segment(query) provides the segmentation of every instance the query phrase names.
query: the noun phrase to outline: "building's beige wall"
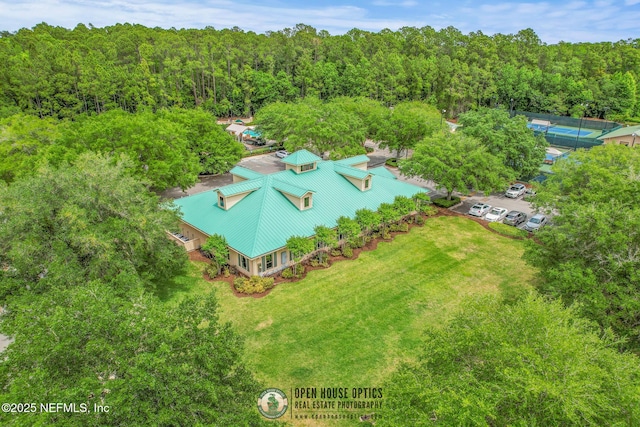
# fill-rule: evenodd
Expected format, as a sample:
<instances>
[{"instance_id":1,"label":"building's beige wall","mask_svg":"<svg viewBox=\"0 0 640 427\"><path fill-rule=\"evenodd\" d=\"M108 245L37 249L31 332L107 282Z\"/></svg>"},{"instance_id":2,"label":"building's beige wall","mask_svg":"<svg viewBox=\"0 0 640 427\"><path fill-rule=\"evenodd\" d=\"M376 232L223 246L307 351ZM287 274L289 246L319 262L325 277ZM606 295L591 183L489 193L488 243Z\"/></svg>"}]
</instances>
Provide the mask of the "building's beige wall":
<instances>
[{"instance_id":1,"label":"building's beige wall","mask_svg":"<svg viewBox=\"0 0 640 427\"><path fill-rule=\"evenodd\" d=\"M229 196L225 198L225 209L228 210L230 209L236 204L249 194L251 192L246 192L240 194Z\"/></svg>"},{"instance_id":2,"label":"building's beige wall","mask_svg":"<svg viewBox=\"0 0 640 427\"><path fill-rule=\"evenodd\" d=\"M614 138L604 138L603 140L604 144L610 144L627 145L631 147L634 146L640 146L640 135L636 135L634 143L634 139L633 135L627 135L623 136Z\"/></svg>"},{"instance_id":3,"label":"building's beige wall","mask_svg":"<svg viewBox=\"0 0 640 427\"><path fill-rule=\"evenodd\" d=\"M371 175L368 176L364 179L359 179L352 177L344 175L341 175L345 178L361 191L367 191L372 188L372 184ZM365 188L365 180L369 178L369 188Z\"/></svg>"},{"instance_id":4,"label":"building's beige wall","mask_svg":"<svg viewBox=\"0 0 640 427\"><path fill-rule=\"evenodd\" d=\"M223 209L228 210L230 209L236 204L249 194L251 193L249 192L244 192L246 193L235 194L237 195L228 196L224 197L224 200L225 204L223 208ZM220 206L219 201L221 194L220 192L217 192L217 200L218 206Z\"/></svg>"},{"instance_id":5,"label":"building's beige wall","mask_svg":"<svg viewBox=\"0 0 640 427\"><path fill-rule=\"evenodd\" d=\"M233 174L232 175L233 179L233 183L236 183L241 182L246 180L246 179L237 175Z\"/></svg>"},{"instance_id":6,"label":"building's beige wall","mask_svg":"<svg viewBox=\"0 0 640 427\"><path fill-rule=\"evenodd\" d=\"M352 165L351 166L351 167L367 171L368 162L362 162L364 163L360 163Z\"/></svg>"},{"instance_id":7,"label":"building's beige wall","mask_svg":"<svg viewBox=\"0 0 640 427\"><path fill-rule=\"evenodd\" d=\"M306 193L302 198L297 197L281 191L281 195L282 194L295 206L300 210L304 210L309 209L313 207L313 200L312 193L310 192ZM305 208L304 205L304 197L308 197L307 196L311 199L309 199L310 202L309 207Z\"/></svg>"},{"instance_id":8,"label":"building's beige wall","mask_svg":"<svg viewBox=\"0 0 640 427\"><path fill-rule=\"evenodd\" d=\"M197 249L201 247L204 242L206 242L208 235L186 223L182 222L180 226L180 233L185 236L190 240L185 242L168 232L167 233L171 240L172 240L181 246L184 247L187 252L190 252Z\"/></svg>"}]
</instances>

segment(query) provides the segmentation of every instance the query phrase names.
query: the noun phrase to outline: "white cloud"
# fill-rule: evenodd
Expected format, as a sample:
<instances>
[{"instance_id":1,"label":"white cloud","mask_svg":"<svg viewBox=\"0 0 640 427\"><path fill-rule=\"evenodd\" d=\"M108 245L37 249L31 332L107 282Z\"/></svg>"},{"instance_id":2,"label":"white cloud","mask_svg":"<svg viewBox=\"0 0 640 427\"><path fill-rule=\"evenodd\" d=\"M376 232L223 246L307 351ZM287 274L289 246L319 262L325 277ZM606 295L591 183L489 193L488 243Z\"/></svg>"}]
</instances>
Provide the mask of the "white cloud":
<instances>
[{"instance_id":1,"label":"white cloud","mask_svg":"<svg viewBox=\"0 0 640 427\"><path fill-rule=\"evenodd\" d=\"M497 33L512 34L526 28L533 28L543 42L552 43L559 41L615 41L637 36L638 7L634 7L640 0L571 0L567 3L557 0L517 2L502 0L461 1L457 4L440 1L392 0L374 0L374 6L392 6L383 9L349 6L347 2L332 6L323 1L293 2L289 0L175 0L22 0L16 4L14 0L0 0L0 30L14 31L24 27L30 28L40 22L72 28L79 23L92 24L99 27L128 22L152 27L199 28L210 26L217 28L239 27L244 30L260 33L293 27L300 22L334 34L344 33L353 28L376 31L386 28L395 30L404 26L415 27L431 26L437 29L453 26L465 33L479 30L488 35Z\"/></svg>"},{"instance_id":2,"label":"white cloud","mask_svg":"<svg viewBox=\"0 0 640 427\"><path fill-rule=\"evenodd\" d=\"M373 2L373 5L378 6L404 7L413 7L418 6L419 2L411 0L399 1L394 1L378 0Z\"/></svg>"}]
</instances>

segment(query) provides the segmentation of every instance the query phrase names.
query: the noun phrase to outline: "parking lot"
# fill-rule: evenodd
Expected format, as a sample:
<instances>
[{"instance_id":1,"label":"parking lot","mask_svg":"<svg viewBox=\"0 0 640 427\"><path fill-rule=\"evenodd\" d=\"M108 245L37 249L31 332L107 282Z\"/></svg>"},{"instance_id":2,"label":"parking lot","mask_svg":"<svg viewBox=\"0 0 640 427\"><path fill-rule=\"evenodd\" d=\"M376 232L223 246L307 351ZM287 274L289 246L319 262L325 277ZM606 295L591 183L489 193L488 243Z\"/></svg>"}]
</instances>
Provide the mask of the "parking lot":
<instances>
[{"instance_id":1,"label":"parking lot","mask_svg":"<svg viewBox=\"0 0 640 427\"><path fill-rule=\"evenodd\" d=\"M526 213L529 218L536 213L530 203L521 197L514 199L506 197L503 193L501 194L495 194L487 196L480 195L476 196L462 197L462 204L456 207L452 208L453 211L464 214L468 214L470 208L476 203L483 203L491 205L493 207L500 207L505 208L510 211L515 210ZM518 228L522 228L525 224L521 224Z\"/></svg>"}]
</instances>

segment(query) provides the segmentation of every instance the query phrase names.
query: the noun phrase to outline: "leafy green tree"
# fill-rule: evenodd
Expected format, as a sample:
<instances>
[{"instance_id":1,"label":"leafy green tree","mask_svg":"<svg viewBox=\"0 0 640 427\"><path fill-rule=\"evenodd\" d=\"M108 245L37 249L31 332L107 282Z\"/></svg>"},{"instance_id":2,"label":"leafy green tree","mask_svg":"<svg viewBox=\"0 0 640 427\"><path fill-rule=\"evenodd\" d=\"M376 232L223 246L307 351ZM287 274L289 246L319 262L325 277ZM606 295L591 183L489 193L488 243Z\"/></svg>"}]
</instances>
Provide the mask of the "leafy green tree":
<instances>
[{"instance_id":1,"label":"leafy green tree","mask_svg":"<svg viewBox=\"0 0 640 427\"><path fill-rule=\"evenodd\" d=\"M399 195L395 197L392 205L398 212L401 218L408 215L416 209L416 204L413 199L408 197Z\"/></svg>"},{"instance_id":2,"label":"leafy green tree","mask_svg":"<svg viewBox=\"0 0 640 427\"><path fill-rule=\"evenodd\" d=\"M640 392L637 386L640 380L640 365L637 356L617 353L614 340L610 334L600 334L591 323L583 319L573 310L564 309L560 302L547 302L542 298L531 295L510 305L488 297L467 302L448 324L428 331L424 349L416 362L401 366L385 387L385 404L378 424L383 426L404 425L600 425L633 425L639 416Z\"/></svg>"},{"instance_id":3,"label":"leafy green tree","mask_svg":"<svg viewBox=\"0 0 640 427\"><path fill-rule=\"evenodd\" d=\"M431 204L431 198L424 192L417 192L412 198L418 211L421 211L424 206L427 206Z\"/></svg>"},{"instance_id":4,"label":"leafy green tree","mask_svg":"<svg viewBox=\"0 0 640 427\"><path fill-rule=\"evenodd\" d=\"M42 119L24 114L17 114L0 120L0 179L8 183L19 177L34 173L37 169L37 164L46 150L59 138L59 130L55 122L51 119Z\"/></svg>"},{"instance_id":5,"label":"leafy green tree","mask_svg":"<svg viewBox=\"0 0 640 427\"><path fill-rule=\"evenodd\" d=\"M124 296L110 285L93 280L80 286L52 288L41 294L31 294L11 301L9 313L0 325L2 333L13 336L15 341L3 354L3 362L0 366L0 397L3 402L56 402L75 403L78 411L85 405L91 413L65 413L61 411L11 414L0 413L0 423L5 426L40 425L96 426L109 425L265 425L255 410L255 399L261 389L242 363L242 341L230 325L220 323L217 316L218 305L213 294L187 298L172 307L147 294L132 292ZM109 406L109 412L94 412L94 405Z\"/></svg>"},{"instance_id":6,"label":"leafy green tree","mask_svg":"<svg viewBox=\"0 0 640 427\"><path fill-rule=\"evenodd\" d=\"M347 245L353 246L359 236L361 232L360 226L356 220L350 218L345 216L341 216L336 220L337 226L337 230L338 234L342 237L342 249Z\"/></svg>"},{"instance_id":7,"label":"leafy green tree","mask_svg":"<svg viewBox=\"0 0 640 427\"><path fill-rule=\"evenodd\" d=\"M380 219L380 215L376 212L366 208L362 208L355 211L355 220L359 225L362 231L362 242L364 246L366 237L370 236L375 228L379 226L381 221Z\"/></svg>"},{"instance_id":8,"label":"leafy green tree","mask_svg":"<svg viewBox=\"0 0 640 427\"><path fill-rule=\"evenodd\" d=\"M545 157L547 143L543 135L534 136L533 132L527 127L527 119L523 116L516 116L510 119L508 111L492 108L482 108L476 111L471 111L461 115L459 121L461 125L460 129L464 134L478 138L491 154L501 158L505 165L513 170L517 178L529 178L536 175Z\"/></svg>"},{"instance_id":9,"label":"leafy green tree","mask_svg":"<svg viewBox=\"0 0 640 427\"><path fill-rule=\"evenodd\" d=\"M286 243L286 247L290 252L292 256L292 260L294 261L293 271L295 276L297 273L297 266L304 256L312 252L314 248L314 242L308 238L294 235L288 238Z\"/></svg>"},{"instance_id":10,"label":"leafy green tree","mask_svg":"<svg viewBox=\"0 0 640 427\"><path fill-rule=\"evenodd\" d=\"M382 229L384 234L387 234L387 228L392 224L400 220L401 218L401 214L399 210L391 203L382 203L378 208L377 212L379 216Z\"/></svg>"},{"instance_id":11,"label":"leafy green tree","mask_svg":"<svg viewBox=\"0 0 640 427\"><path fill-rule=\"evenodd\" d=\"M244 146L233 138L230 134L224 131L216 122L215 117L205 111L201 110L171 109L173 110L164 110L158 113L162 118L181 125L188 147L188 151L198 156L199 160L199 174L220 174L228 172L242 157L245 151Z\"/></svg>"},{"instance_id":12,"label":"leafy green tree","mask_svg":"<svg viewBox=\"0 0 640 427\"><path fill-rule=\"evenodd\" d=\"M271 104L261 109L256 115L255 120L259 129L267 139L272 139L284 144L285 148L290 151L296 151L303 148L322 154L326 152L333 158L341 158L364 153L365 128L362 121L358 116L350 116L344 109L341 103L323 102L313 97L308 97L293 104L277 103Z\"/></svg>"},{"instance_id":13,"label":"leafy green tree","mask_svg":"<svg viewBox=\"0 0 640 427\"><path fill-rule=\"evenodd\" d=\"M640 349L640 260L637 255L640 251L640 209L637 203L640 192L638 173L640 169L640 153L625 146L605 145L586 151L579 150L565 160L557 162L553 167L553 173L540 187L534 202L539 209L552 211L553 227L547 227L536 235L541 245L529 245L525 254L528 261L538 267L543 280L539 284L540 292L560 298L567 304L577 303L581 314L597 322L604 328L611 328L619 335L627 339L626 347Z\"/></svg>"},{"instance_id":14,"label":"leafy green tree","mask_svg":"<svg viewBox=\"0 0 640 427\"><path fill-rule=\"evenodd\" d=\"M36 176L20 179L0 189L0 266L0 298L4 301L23 292L41 293L50 288L81 286L95 279L123 290L144 285L152 287L155 281L169 277L181 271L186 261L186 252L167 238L167 230L177 229L179 222L178 214L171 204L163 203L141 183L130 175L130 161L87 153L78 157L74 166L64 165L59 168L44 165Z\"/></svg>"},{"instance_id":15,"label":"leafy green tree","mask_svg":"<svg viewBox=\"0 0 640 427\"><path fill-rule=\"evenodd\" d=\"M217 234L212 234L201 247L201 249L211 256L212 260L216 267L218 276L221 272L223 267L228 264L229 253L228 244L224 236Z\"/></svg>"},{"instance_id":16,"label":"leafy green tree","mask_svg":"<svg viewBox=\"0 0 640 427\"><path fill-rule=\"evenodd\" d=\"M194 184L200 170L199 157L189 149L186 127L164 117L148 112L132 114L115 110L96 116L84 117L71 125L69 129L62 135L63 157L70 157L65 153L71 153L71 160L74 154L90 151L113 155L125 154L132 160L132 170L135 175L149 182L152 188L160 190L178 186L184 189ZM52 156L48 157L53 161L57 161L60 157Z\"/></svg>"},{"instance_id":17,"label":"leafy green tree","mask_svg":"<svg viewBox=\"0 0 640 427\"><path fill-rule=\"evenodd\" d=\"M416 176L426 180L434 180L438 188L446 189L448 201L456 190L465 192L470 189L476 189L485 193L504 188L514 177L513 171L504 165L499 157L493 155L476 139L465 134L445 132L423 141L417 146L411 158L407 160L400 162L399 167L403 174L410 176Z\"/></svg>"},{"instance_id":18,"label":"leafy green tree","mask_svg":"<svg viewBox=\"0 0 640 427\"><path fill-rule=\"evenodd\" d=\"M320 263L324 263L326 261L327 255L325 248L331 248L337 246L337 238L336 231L332 228L320 225L319 225L314 228L315 238L315 245L318 250L318 259Z\"/></svg>"},{"instance_id":19,"label":"leafy green tree","mask_svg":"<svg viewBox=\"0 0 640 427\"><path fill-rule=\"evenodd\" d=\"M440 115L435 107L426 104L421 102L403 102L395 106L384 119L381 124L375 139L379 142L379 146L383 148L387 147L391 150L396 150L396 157L400 158L401 152L414 147L417 143L425 138L430 136L440 128Z\"/></svg>"}]
</instances>

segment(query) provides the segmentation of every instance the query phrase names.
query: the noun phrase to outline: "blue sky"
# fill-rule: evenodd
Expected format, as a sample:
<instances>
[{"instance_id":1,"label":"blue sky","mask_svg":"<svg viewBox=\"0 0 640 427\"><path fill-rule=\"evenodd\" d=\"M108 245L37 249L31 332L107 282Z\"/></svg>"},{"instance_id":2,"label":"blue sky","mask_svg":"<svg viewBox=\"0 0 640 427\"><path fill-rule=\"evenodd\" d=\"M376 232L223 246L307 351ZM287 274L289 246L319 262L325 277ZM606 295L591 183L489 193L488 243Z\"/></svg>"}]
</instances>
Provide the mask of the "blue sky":
<instances>
[{"instance_id":1,"label":"blue sky","mask_svg":"<svg viewBox=\"0 0 640 427\"><path fill-rule=\"evenodd\" d=\"M490 35L497 33L514 34L522 29L532 28L545 43L615 41L631 38L640 38L640 0L573 0L559 1L485 0L429 1L407 0L342 1L240 0L0 0L0 30L13 31L26 27L30 28L41 22L71 28L78 23L91 24L98 27L127 22L162 28L200 28L212 26L218 29L237 26L244 30L260 33L279 30L302 23L337 34L342 34L353 28L377 32L385 28L396 30L404 26L422 27L428 25L436 29L452 26L465 33L479 30Z\"/></svg>"}]
</instances>

